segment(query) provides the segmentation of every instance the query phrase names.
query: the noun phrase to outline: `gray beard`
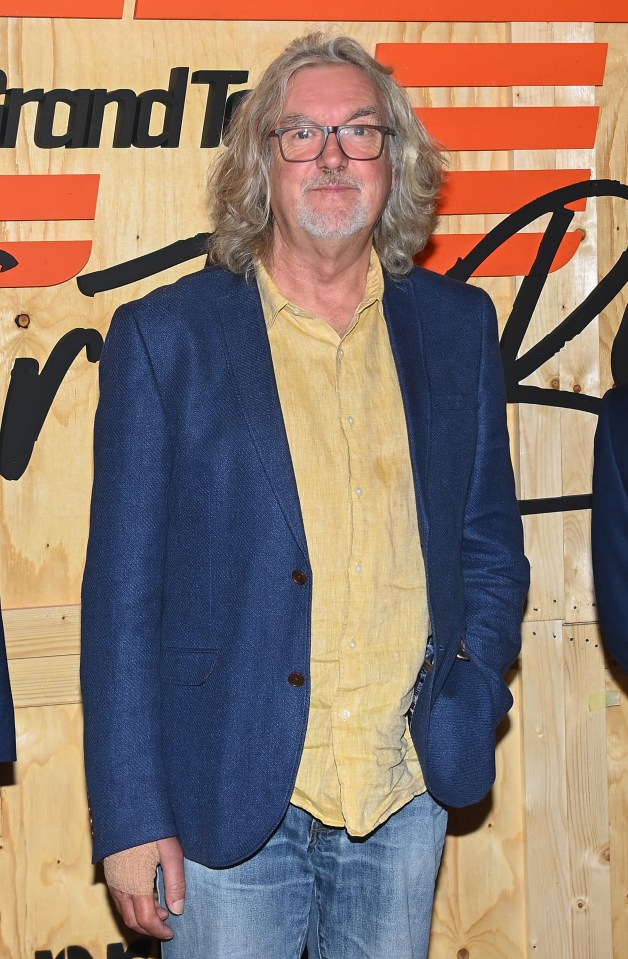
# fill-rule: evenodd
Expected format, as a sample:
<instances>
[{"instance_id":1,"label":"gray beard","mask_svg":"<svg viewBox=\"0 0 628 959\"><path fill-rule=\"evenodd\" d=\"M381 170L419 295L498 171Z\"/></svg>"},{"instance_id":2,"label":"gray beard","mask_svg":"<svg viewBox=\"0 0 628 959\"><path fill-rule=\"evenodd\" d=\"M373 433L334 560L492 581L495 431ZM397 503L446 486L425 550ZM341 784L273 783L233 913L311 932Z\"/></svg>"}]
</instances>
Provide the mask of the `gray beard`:
<instances>
[{"instance_id":1,"label":"gray beard","mask_svg":"<svg viewBox=\"0 0 628 959\"><path fill-rule=\"evenodd\" d=\"M332 211L325 213L316 212L307 205L307 193L302 199L298 213L298 222L311 237L318 239L339 239L353 236L365 227L368 221L368 214L361 197L351 213L341 216ZM326 177L321 177L318 182L334 183L352 181L344 176L330 174Z\"/></svg>"},{"instance_id":2,"label":"gray beard","mask_svg":"<svg viewBox=\"0 0 628 959\"><path fill-rule=\"evenodd\" d=\"M298 218L300 224L311 237L319 239L337 239L350 237L356 234L365 227L368 221L367 211L361 201L354 209L351 214L346 215L341 219L333 214L320 214L303 205L299 211Z\"/></svg>"}]
</instances>

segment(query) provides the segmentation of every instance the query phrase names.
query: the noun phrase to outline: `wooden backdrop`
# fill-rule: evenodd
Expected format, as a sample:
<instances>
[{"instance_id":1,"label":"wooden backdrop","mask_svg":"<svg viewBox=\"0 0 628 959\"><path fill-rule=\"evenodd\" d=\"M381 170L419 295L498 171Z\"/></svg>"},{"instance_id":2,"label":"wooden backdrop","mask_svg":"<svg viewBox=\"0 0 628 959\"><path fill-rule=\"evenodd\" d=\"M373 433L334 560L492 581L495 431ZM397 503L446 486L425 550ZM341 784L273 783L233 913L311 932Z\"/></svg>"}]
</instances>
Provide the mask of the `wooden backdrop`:
<instances>
[{"instance_id":1,"label":"wooden backdrop","mask_svg":"<svg viewBox=\"0 0 628 959\"><path fill-rule=\"evenodd\" d=\"M524 520L532 580L521 663L511 676L516 705L500 732L497 785L482 806L453 815L438 893L430 959L624 959L628 941L628 714L626 678L605 658L597 628L590 568L588 509L562 510L556 503ZM90 866L90 840L81 751L81 710L78 683L80 586L88 526L92 424L97 395L97 367L82 352L64 377L24 475L16 481L0 480L0 580L18 728L18 764L0 773L0 959L110 959L147 954L147 943L130 945L110 912L101 876ZM113 122L107 118L99 149L43 149L33 144L35 104L25 105L15 148L0 148L0 249L28 251L10 244L41 241L34 273L58 241L90 241L91 253L82 274L98 271L208 229L203 197L206 171L217 151L198 148L207 88L190 85L178 149L112 148ZM484 21L509 15L511 22L463 22L468 13L459 2L396 4L393 16L424 16L419 22L378 22L378 7L347 0L333 12L347 17L340 26L374 52L379 43L608 44L606 66L600 81L489 80L464 86L447 80L410 89L416 107L600 107L594 145L489 143L451 150L451 171L582 169L627 183L628 25L622 20L620 2L526 2L526 16L555 17L555 22L522 22L515 3L481 4ZM296 22L280 18L289 4L213 4L214 15L242 19L193 19L211 5L182 0L174 6L184 19L171 20L163 2L161 19L135 19L133 1L0 2L0 64L13 88L164 89L172 67L250 71L251 81L290 39L320 25L318 20ZM13 287L10 270L0 274L0 408L16 358L33 357L42 367L60 337L79 326L106 332L114 307L201 265L199 260L88 298L71 278L44 288L35 279ZM523 404L510 406L511 439L522 500L589 493L595 414L558 406ZM558 326L608 272L626 246L626 200L591 198L570 227L581 231L579 249L565 266L551 274L522 343L521 354ZM611 385L609 353L626 301L625 289L590 325L524 381L556 393L598 396ZM40 212L15 203L15 176L98 174L98 203L92 219L61 219L43 203ZM484 234L509 211L454 205L438 226L441 235ZM473 277L493 294L503 327L522 281L520 275ZM305 3L303 15L330 17L327 5ZM530 130L532 113L521 113L521 131ZM547 216L523 232L544 230ZM161 6L140 0L138 13ZM247 20L274 14L278 21Z\"/></svg>"}]
</instances>

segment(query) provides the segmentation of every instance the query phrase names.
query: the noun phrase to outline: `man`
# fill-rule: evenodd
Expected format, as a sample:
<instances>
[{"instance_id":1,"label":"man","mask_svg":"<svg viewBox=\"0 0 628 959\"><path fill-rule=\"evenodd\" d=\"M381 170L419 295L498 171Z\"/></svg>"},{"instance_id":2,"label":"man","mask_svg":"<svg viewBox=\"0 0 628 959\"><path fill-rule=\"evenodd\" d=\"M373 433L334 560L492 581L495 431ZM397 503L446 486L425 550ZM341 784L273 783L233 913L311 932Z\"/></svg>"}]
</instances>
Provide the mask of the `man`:
<instances>
[{"instance_id":1,"label":"man","mask_svg":"<svg viewBox=\"0 0 628 959\"><path fill-rule=\"evenodd\" d=\"M605 644L609 652L623 670L628 673L628 385L621 385L607 392L602 401L595 440L593 483L592 538L592 559L599 619Z\"/></svg>"},{"instance_id":2,"label":"man","mask_svg":"<svg viewBox=\"0 0 628 959\"><path fill-rule=\"evenodd\" d=\"M0 762L15 762L16 756L15 727L13 705L7 659L4 633L1 612L0 613Z\"/></svg>"},{"instance_id":3,"label":"man","mask_svg":"<svg viewBox=\"0 0 628 959\"><path fill-rule=\"evenodd\" d=\"M390 74L350 38L313 35L289 45L238 108L213 178L215 230L208 269L118 311L102 357L91 534L84 588L83 683L86 713L86 757L95 833L95 859L103 858L112 895L128 926L163 938L166 959L288 959L308 948L310 959L415 959L427 953L434 887L447 823L443 805L476 803L494 781L494 728L512 703L502 677L519 650L519 625L528 576L511 469L494 310L484 292L413 268L412 256L428 239L441 177L441 158ZM161 907L151 897L156 862L162 866Z\"/></svg>"}]
</instances>

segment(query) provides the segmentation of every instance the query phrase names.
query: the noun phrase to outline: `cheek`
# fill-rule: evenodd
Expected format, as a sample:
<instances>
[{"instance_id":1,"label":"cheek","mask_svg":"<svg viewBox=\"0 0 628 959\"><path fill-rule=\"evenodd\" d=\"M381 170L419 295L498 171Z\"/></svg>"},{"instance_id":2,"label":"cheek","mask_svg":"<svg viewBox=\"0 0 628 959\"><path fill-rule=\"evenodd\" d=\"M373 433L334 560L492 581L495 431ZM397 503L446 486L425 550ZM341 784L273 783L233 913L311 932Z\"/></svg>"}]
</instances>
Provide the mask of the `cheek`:
<instances>
[{"instance_id":1,"label":"cheek","mask_svg":"<svg viewBox=\"0 0 628 959\"><path fill-rule=\"evenodd\" d=\"M390 193L393 183L393 177L391 165L387 163L377 170L373 170L370 185L370 191L373 197L379 199L384 206Z\"/></svg>"},{"instance_id":2,"label":"cheek","mask_svg":"<svg viewBox=\"0 0 628 959\"><path fill-rule=\"evenodd\" d=\"M300 179L287 163L285 166L276 172L273 178L271 176L271 197L275 196L279 198L295 196L300 192ZM291 165L296 167L296 164Z\"/></svg>"},{"instance_id":3,"label":"cheek","mask_svg":"<svg viewBox=\"0 0 628 959\"><path fill-rule=\"evenodd\" d=\"M271 196L270 201L271 209L276 220L287 222L293 219L302 201L301 182L284 171L276 177L271 177Z\"/></svg>"},{"instance_id":4,"label":"cheek","mask_svg":"<svg viewBox=\"0 0 628 959\"><path fill-rule=\"evenodd\" d=\"M382 211L388 200L392 186L392 181L391 177L386 179L378 179L372 186L371 195L374 205L378 207Z\"/></svg>"},{"instance_id":5,"label":"cheek","mask_svg":"<svg viewBox=\"0 0 628 959\"><path fill-rule=\"evenodd\" d=\"M286 192L286 177L281 175L280 171L271 172L270 181L270 192L271 206L281 206Z\"/></svg>"}]
</instances>

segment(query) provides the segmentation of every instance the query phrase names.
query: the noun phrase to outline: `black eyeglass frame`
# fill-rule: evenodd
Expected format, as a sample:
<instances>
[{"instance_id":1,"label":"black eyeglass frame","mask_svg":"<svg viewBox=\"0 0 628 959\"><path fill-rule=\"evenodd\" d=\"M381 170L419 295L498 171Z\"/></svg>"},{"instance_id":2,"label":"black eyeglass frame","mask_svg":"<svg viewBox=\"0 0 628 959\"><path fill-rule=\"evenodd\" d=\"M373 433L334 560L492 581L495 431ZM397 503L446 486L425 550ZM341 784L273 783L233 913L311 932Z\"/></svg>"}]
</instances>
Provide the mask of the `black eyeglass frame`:
<instances>
[{"instance_id":1,"label":"black eyeglass frame","mask_svg":"<svg viewBox=\"0 0 628 959\"><path fill-rule=\"evenodd\" d=\"M333 126L329 125L310 124L273 129L268 136L278 138L280 152L284 161L293 163L312 162L320 157L324 151L330 134L335 134L340 150L346 158L361 162L375 160L382 156L387 136L396 136L397 131L390 127L371 124L348 123ZM369 157L351 157L344 148L341 139L338 135L338 130L365 127L379 131L382 135L381 148L375 156ZM306 159L289 158L284 154L282 140L283 134L289 132L301 129L315 129L323 131L324 137L320 151L313 157Z\"/></svg>"}]
</instances>

